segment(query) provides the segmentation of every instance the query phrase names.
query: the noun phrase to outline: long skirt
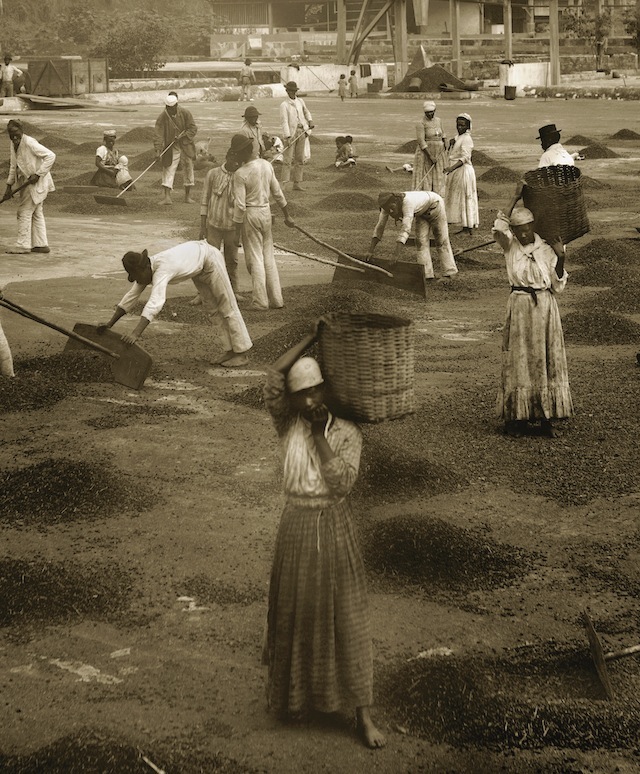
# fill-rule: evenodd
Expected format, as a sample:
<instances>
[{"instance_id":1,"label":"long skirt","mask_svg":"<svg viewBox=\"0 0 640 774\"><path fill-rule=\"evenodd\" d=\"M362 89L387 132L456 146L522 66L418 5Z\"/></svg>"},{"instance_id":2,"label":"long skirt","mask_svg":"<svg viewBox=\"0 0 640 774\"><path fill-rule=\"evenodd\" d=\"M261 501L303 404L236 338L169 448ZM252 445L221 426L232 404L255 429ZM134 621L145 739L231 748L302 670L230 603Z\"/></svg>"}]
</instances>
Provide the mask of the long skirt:
<instances>
[{"instance_id":1,"label":"long skirt","mask_svg":"<svg viewBox=\"0 0 640 774\"><path fill-rule=\"evenodd\" d=\"M419 145L416 149L413 163L412 190L432 191L443 197L447 178L444 171L448 159L448 155L441 140L427 142L428 158Z\"/></svg>"},{"instance_id":2,"label":"long skirt","mask_svg":"<svg viewBox=\"0 0 640 774\"><path fill-rule=\"evenodd\" d=\"M479 212L475 170L471 164L464 164L448 175L445 196L445 205L448 223L459 224L463 227L474 228L479 226Z\"/></svg>"},{"instance_id":3,"label":"long skirt","mask_svg":"<svg viewBox=\"0 0 640 774\"><path fill-rule=\"evenodd\" d=\"M270 583L266 641L263 661L268 665L267 697L269 705L279 716L299 716L313 710L329 713L348 708L372 704L372 650L364 568L351 518L351 510L346 500L338 504L321 510L287 504L283 512L277 537Z\"/></svg>"},{"instance_id":4,"label":"long skirt","mask_svg":"<svg viewBox=\"0 0 640 774\"><path fill-rule=\"evenodd\" d=\"M103 170L98 168L91 179L90 185L102 187L118 188L120 187L117 182L116 177Z\"/></svg>"},{"instance_id":5,"label":"long skirt","mask_svg":"<svg viewBox=\"0 0 640 774\"><path fill-rule=\"evenodd\" d=\"M505 421L568 418L574 414L570 390L562 326L555 296L550 290L536 292L537 305L530 294L523 292L511 293L508 303L506 321L503 334L502 359L502 382L497 399L497 417Z\"/></svg>"}]
</instances>

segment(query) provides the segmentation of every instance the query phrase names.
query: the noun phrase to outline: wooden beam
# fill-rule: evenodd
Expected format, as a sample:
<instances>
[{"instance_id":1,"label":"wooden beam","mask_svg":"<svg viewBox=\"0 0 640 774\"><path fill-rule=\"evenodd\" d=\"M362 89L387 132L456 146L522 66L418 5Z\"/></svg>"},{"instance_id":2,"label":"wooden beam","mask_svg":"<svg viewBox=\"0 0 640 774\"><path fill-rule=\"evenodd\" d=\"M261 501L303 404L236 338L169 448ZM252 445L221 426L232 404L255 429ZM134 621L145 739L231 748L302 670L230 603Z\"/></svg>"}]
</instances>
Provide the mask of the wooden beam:
<instances>
[{"instance_id":1,"label":"wooden beam","mask_svg":"<svg viewBox=\"0 0 640 774\"><path fill-rule=\"evenodd\" d=\"M505 44L505 58L509 60L513 60L512 18L512 9L511 0L503 0L503 20Z\"/></svg>"},{"instance_id":2,"label":"wooden beam","mask_svg":"<svg viewBox=\"0 0 640 774\"><path fill-rule=\"evenodd\" d=\"M394 9L394 31L395 29L394 42L395 78L395 83L399 83L405 75L408 69L408 43L407 20L407 0L395 0Z\"/></svg>"},{"instance_id":3,"label":"wooden beam","mask_svg":"<svg viewBox=\"0 0 640 774\"><path fill-rule=\"evenodd\" d=\"M558 0L549 0L549 29L550 51L550 85L559 85L561 81L559 45L559 5Z\"/></svg>"},{"instance_id":4,"label":"wooden beam","mask_svg":"<svg viewBox=\"0 0 640 774\"><path fill-rule=\"evenodd\" d=\"M450 10L451 39L452 41L452 58L454 73L459 79L462 75L462 63L461 54L460 31L460 4L459 0L449 0Z\"/></svg>"},{"instance_id":5,"label":"wooden beam","mask_svg":"<svg viewBox=\"0 0 640 774\"><path fill-rule=\"evenodd\" d=\"M337 0L337 60L338 64L348 64L346 44L347 23L346 0Z\"/></svg>"},{"instance_id":6,"label":"wooden beam","mask_svg":"<svg viewBox=\"0 0 640 774\"><path fill-rule=\"evenodd\" d=\"M347 58L347 63L351 62L356 47L363 21L366 10L371 0L362 0L362 3L358 19L354 29L353 36Z\"/></svg>"},{"instance_id":7,"label":"wooden beam","mask_svg":"<svg viewBox=\"0 0 640 774\"><path fill-rule=\"evenodd\" d=\"M391 7L398 0L388 0L385 4L366 25L358 37L353 50L353 60L354 64L357 64L362 45L368 36L374 29L383 16L389 11Z\"/></svg>"}]
</instances>

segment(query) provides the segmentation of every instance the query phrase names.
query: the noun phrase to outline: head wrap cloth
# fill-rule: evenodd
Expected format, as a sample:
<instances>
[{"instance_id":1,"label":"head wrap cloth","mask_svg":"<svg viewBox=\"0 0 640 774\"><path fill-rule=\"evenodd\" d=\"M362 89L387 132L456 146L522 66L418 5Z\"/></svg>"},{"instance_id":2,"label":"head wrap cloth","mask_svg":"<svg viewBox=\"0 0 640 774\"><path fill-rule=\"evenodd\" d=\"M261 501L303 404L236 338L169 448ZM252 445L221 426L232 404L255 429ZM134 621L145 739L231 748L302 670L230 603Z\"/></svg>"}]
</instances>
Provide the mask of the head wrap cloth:
<instances>
[{"instance_id":1,"label":"head wrap cloth","mask_svg":"<svg viewBox=\"0 0 640 774\"><path fill-rule=\"evenodd\" d=\"M436 106L435 102L431 101L424 101L423 104L423 108L424 112L431 112L436 110Z\"/></svg>"},{"instance_id":2,"label":"head wrap cloth","mask_svg":"<svg viewBox=\"0 0 640 774\"><path fill-rule=\"evenodd\" d=\"M511 226L519 226L534 222L535 219L533 214L528 208L520 207L513 210L509 220Z\"/></svg>"},{"instance_id":3,"label":"head wrap cloth","mask_svg":"<svg viewBox=\"0 0 640 774\"><path fill-rule=\"evenodd\" d=\"M467 113L461 113L455 118L458 119L463 119L468 122L469 128L470 130L472 126L472 121L471 116Z\"/></svg>"},{"instance_id":4,"label":"head wrap cloth","mask_svg":"<svg viewBox=\"0 0 640 774\"><path fill-rule=\"evenodd\" d=\"M293 393L322 384L324 380L318 363L314 358L306 356L297 360L292 366L288 372L286 378L286 383L289 393Z\"/></svg>"}]
</instances>

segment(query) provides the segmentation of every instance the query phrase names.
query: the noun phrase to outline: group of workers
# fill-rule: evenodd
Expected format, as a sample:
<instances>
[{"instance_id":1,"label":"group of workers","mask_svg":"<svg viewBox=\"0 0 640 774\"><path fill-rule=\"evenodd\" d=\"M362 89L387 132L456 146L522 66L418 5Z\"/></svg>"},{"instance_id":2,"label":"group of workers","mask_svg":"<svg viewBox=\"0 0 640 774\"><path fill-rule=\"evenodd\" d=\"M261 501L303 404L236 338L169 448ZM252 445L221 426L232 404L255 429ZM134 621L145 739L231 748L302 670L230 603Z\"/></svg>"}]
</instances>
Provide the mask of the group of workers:
<instances>
[{"instance_id":1,"label":"group of workers","mask_svg":"<svg viewBox=\"0 0 640 774\"><path fill-rule=\"evenodd\" d=\"M333 713L347 702L356 708L357 727L368 747L380 748L386 741L369 714L372 701L372 654L363 565L352 524L348 495L357 479L362 439L358 426L329 412L326 403L324 378L316 361L303 354L318 339L318 322L308 336L282 355L268 372L264 399L284 448L284 485L286 502L278 532L269 593L268 622L264 656L268 669L268 702L280 715L296 715L311 709ZM242 241L252 284L252 307L259 310L282 308L283 300L273 249L270 197L282 208L286 225L294 227L283 190L266 155L256 107L248 106L240 132L233 135L223 163L206 173L200 205L200 238L150 256L146 250L126 252L122 262L132 286L100 329L104 331L133 310L146 287L152 290L135 328L122 339L133 345L164 306L167 285L191 279L198 290L197 302L219 327L224 351L216 362L230 368L246 366L252 342L238 305L238 247ZM492 233L505 255L510 292L503 338L502 376L497 409L509 436L524 435L531 423L541 423L543 433L554 435L553 420L570 417L573 411L561 323L555 296L566 286L565 249L560 239L547 243L536 234L533 213L517 205L523 190L520 183L509 205L496 217ZM396 258L414 226L419 260L428 279L434 276L429 244L433 238L445 279L458 273L449 238L448 222L458 222L467 233L478 226L477 194L472 163L471 117L462 113L456 120L457 137L447 143L433 102L425 102L413 169L413 191L379 193L379 216L369 248L372 256L390 217L401 222ZM41 203L53 187L50 170L56 156L24 133L19 122L10 120L11 162L5 199L24 183L19 211L18 252L49 252ZM171 93L156 123L155 151L162 160L163 203L170 204L175 171L182 160L185 172L185 201L192 201L195 121ZM294 82L286 83L287 98L280 107L284 152L281 181L301 190L305 145L314 122ZM115 149L116 134L108 131L96 155L97 173L124 187L122 156ZM548 124L538 133L544 152L540 164L572 164L575 160L561 148L559 130ZM8 348L0 327L0 365L3 375L13 375Z\"/></svg>"}]
</instances>

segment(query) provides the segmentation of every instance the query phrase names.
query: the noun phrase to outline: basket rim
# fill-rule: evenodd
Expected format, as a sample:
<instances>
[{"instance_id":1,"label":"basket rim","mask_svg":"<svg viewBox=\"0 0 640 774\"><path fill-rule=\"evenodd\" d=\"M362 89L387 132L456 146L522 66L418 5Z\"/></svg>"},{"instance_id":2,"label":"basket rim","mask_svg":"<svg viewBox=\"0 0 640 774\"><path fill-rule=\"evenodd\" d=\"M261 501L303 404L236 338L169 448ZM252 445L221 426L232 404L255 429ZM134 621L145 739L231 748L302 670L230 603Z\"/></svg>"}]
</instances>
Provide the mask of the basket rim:
<instances>
[{"instance_id":1,"label":"basket rim","mask_svg":"<svg viewBox=\"0 0 640 774\"><path fill-rule=\"evenodd\" d=\"M323 322L362 322L374 319L387 322L392 323L392 327L407 327L413 325L414 321L409 318L393 315L369 312L357 312L335 311L323 315Z\"/></svg>"}]
</instances>

